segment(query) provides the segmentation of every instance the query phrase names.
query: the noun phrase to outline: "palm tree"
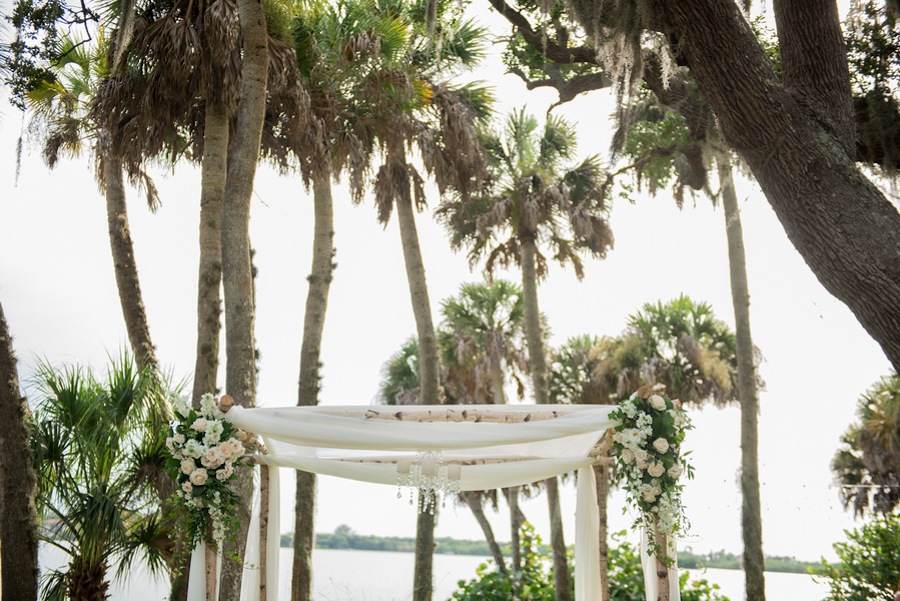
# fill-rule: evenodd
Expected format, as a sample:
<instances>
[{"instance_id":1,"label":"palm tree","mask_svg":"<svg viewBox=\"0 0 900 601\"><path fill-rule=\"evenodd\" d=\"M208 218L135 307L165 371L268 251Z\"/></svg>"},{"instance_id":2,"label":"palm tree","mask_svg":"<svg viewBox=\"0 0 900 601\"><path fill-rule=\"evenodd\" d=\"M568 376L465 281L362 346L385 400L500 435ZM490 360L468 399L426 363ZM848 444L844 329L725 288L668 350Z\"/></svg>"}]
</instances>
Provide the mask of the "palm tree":
<instances>
[{"instance_id":1,"label":"palm tree","mask_svg":"<svg viewBox=\"0 0 900 601\"><path fill-rule=\"evenodd\" d=\"M669 395L684 402L700 405L710 402L719 407L737 401L736 378L736 345L735 336L725 323L716 318L709 304L695 301L684 295L668 302L646 303L641 310L631 315L616 352L618 363L605 363L605 369L615 369L617 374L617 394L622 395L624 391L634 390L643 385L663 385Z\"/></svg>"},{"instance_id":2,"label":"palm tree","mask_svg":"<svg viewBox=\"0 0 900 601\"><path fill-rule=\"evenodd\" d=\"M900 377L895 371L888 376L881 378L858 399L857 412L858 420L851 425L841 438L841 447L833 458L831 468L840 487L840 495L846 509L852 505L854 517L860 517L868 513L888 515L900 505Z\"/></svg>"},{"instance_id":3,"label":"palm tree","mask_svg":"<svg viewBox=\"0 0 900 601\"><path fill-rule=\"evenodd\" d=\"M0 504L0 538L3 542L0 552L0 598L32 600L37 598L38 586L38 521L35 503L36 477L32 464L33 456L30 444L31 432L31 413L26 399L21 395L11 337L3 310L0 304L0 423L5 424L0 433L0 489L3 495Z\"/></svg>"},{"instance_id":4,"label":"palm tree","mask_svg":"<svg viewBox=\"0 0 900 601\"><path fill-rule=\"evenodd\" d=\"M518 396L524 397L524 385L521 377L528 370L523 339L523 302L521 290L515 285L505 280L495 280L486 284L477 283L463 284L458 295L442 302L443 325L438 335L444 361L444 387L448 397L455 403L507 404L506 389L508 379L515 383ZM481 494L467 493L462 498L473 512L487 539L499 570L507 575L505 563L496 545L490 525L483 516L482 501L487 498L496 508L496 494L491 490ZM510 509L511 556L513 573L521 568L519 536L522 520L518 506L519 486L503 490Z\"/></svg>"},{"instance_id":5,"label":"palm tree","mask_svg":"<svg viewBox=\"0 0 900 601\"><path fill-rule=\"evenodd\" d=\"M89 144L97 160L96 177L105 194L110 245L120 302L130 344L139 367L159 368L150 335L128 223L124 176L121 161L112 148L112 134L90 114L89 105L93 100L102 82L109 74L106 56L108 49L107 39L101 29L95 44L86 43L70 37L63 37L54 54L60 57L50 72L53 78L45 81L28 95L29 108L33 111L34 127L46 128L43 153L45 161L51 169L56 165L61 155L77 155ZM148 204L153 211L159 203L152 183L145 178ZM133 172L132 182L139 182L141 174Z\"/></svg>"},{"instance_id":6,"label":"palm tree","mask_svg":"<svg viewBox=\"0 0 900 601\"><path fill-rule=\"evenodd\" d=\"M503 279L485 283L468 283L461 286L458 295L442 301L442 337L446 337L446 343L442 343L445 369L464 375L466 379L446 377L445 390L455 403L507 404L506 387L508 378L516 383L519 396L524 396L524 386L520 376L527 371L522 326L524 312L521 289L514 284Z\"/></svg>"},{"instance_id":7,"label":"palm tree","mask_svg":"<svg viewBox=\"0 0 900 601\"><path fill-rule=\"evenodd\" d=\"M458 88L443 82L441 78L473 65L482 55L483 30L449 12L460 9L448 1L439 5L436 35L443 42L437 43L422 29L421 4L388 3L383 7L386 12L411 24L405 52L397 55L398 60L384 62L367 81L368 93L357 107L356 129L368 144L378 144L384 161L375 175L374 188L379 223L387 224L392 213L396 211L419 347L420 403L437 404L441 402L438 367L438 350L424 268L415 220L415 211L425 208L424 179L408 158L408 150L417 142L426 169L434 176L441 191L452 185L466 193L479 178L481 154L475 141L474 123L487 115L485 90L473 86ZM422 511L418 516L413 601L430 601L432 592L432 574L434 514Z\"/></svg>"},{"instance_id":8,"label":"palm tree","mask_svg":"<svg viewBox=\"0 0 900 601\"><path fill-rule=\"evenodd\" d=\"M100 601L107 598L109 564L118 563L118 577L125 577L132 562L141 558L153 572L162 570L173 551L163 527L159 498L160 492L173 493L170 480L164 476L165 446L156 426L159 417L154 395L157 380L149 370L139 370L127 356L113 362L103 383L98 381L90 371L76 367L58 371L46 364L39 367L36 377L36 389L40 397L35 413L34 452L38 483L37 504L47 527L42 534L43 541L57 547L70 557L68 567L48 572L43 592L45 599L70 599L78 601Z\"/></svg>"},{"instance_id":9,"label":"palm tree","mask_svg":"<svg viewBox=\"0 0 900 601\"><path fill-rule=\"evenodd\" d=\"M603 257L612 243L612 235L605 218L606 206L600 168L596 157L591 157L576 165L567 165L575 153L576 139L574 128L562 119L550 116L540 132L537 120L521 110L509 115L502 136L483 131L482 144L489 156L490 178L484 192L468 198L461 196L443 204L438 211L448 227L454 248L468 247L471 264L486 254L485 268L490 277L496 266L519 265L522 273L525 327L534 396L537 403L549 403L547 371L537 294L537 282L546 274L547 260L540 248L544 243L552 248L554 258L562 264L571 264L580 278L583 272L580 253ZM546 482L551 515L551 545L553 549L557 601L571 598L570 585L558 498L558 481L553 477Z\"/></svg>"},{"instance_id":10,"label":"palm tree","mask_svg":"<svg viewBox=\"0 0 900 601\"><path fill-rule=\"evenodd\" d=\"M400 20L372 10L371 2L347 2L337 6L313 7L294 20L294 36L302 84L309 92L311 122L292 143L306 185L312 187L314 207L313 257L305 310L299 372L298 406L317 405L320 382L320 353L329 290L334 268L332 178L349 171L353 196L360 199L364 193L365 175L374 149L366 147L353 130L355 104L365 91L366 80L379 68L382 57L386 60L405 49L406 25ZM311 598L312 556L314 546L315 474L297 471L296 476L294 546L292 578L292 600L305 601Z\"/></svg>"}]
</instances>

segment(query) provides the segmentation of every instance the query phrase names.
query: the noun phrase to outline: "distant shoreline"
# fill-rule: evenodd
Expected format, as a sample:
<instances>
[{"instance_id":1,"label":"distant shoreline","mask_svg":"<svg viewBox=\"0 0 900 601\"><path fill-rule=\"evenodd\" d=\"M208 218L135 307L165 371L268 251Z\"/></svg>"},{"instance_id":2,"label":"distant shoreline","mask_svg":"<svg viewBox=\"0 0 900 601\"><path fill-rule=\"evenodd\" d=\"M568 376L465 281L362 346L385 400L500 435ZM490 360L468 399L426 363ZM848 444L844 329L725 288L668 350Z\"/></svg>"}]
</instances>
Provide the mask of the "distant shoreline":
<instances>
[{"instance_id":1,"label":"distant shoreline","mask_svg":"<svg viewBox=\"0 0 900 601\"><path fill-rule=\"evenodd\" d=\"M385 537L357 534L348 527L340 525L334 533L320 533L316 535L316 548L321 549L379 551L396 552L415 552L415 538ZM692 569L712 568L730 570L741 570L741 556L721 551L704 554L695 554L689 551L680 551L678 555L679 568ZM487 560L492 556L486 542L482 540L468 540L443 537L435 539L435 553L447 555L465 555L484 556ZM768 556L765 559L765 571L770 572L809 574L810 568L822 566L821 562L804 562L792 557ZM284 532L281 537L281 547L292 547L293 534ZM506 557L509 553L508 543L500 543ZM545 552L549 555L549 547Z\"/></svg>"}]
</instances>

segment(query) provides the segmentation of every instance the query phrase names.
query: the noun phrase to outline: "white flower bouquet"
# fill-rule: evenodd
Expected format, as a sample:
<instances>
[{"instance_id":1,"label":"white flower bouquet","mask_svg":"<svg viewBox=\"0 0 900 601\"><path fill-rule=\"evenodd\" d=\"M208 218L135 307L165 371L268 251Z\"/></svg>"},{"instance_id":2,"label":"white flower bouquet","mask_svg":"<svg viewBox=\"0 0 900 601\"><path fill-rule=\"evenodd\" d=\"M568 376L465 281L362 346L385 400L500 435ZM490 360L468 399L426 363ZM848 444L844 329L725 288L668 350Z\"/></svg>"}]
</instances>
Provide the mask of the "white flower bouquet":
<instances>
[{"instance_id":1,"label":"white flower bouquet","mask_svg":"<svg viewBox=\"0 0 900 601\"><path fill-rule=\"evenodd\" d=\"M227 484L236 478L238 468L249 463L244 444L239 438L242 433L220 417L213 394L206 394L202 396L199 409L192 408L186 399L178 398L173 402L175 418L166 445L170 455L166 467L178 486L174 494L188 515L184 525L187 537L195 544L203 540L221 545L227 532L233 531L236 524L236 508L239 502L238 496Z\"/></svg>"},{"instance_id":2,"label":"white flower bouquet","mask_svg":"<svg viewBox=\"0 0 900 601\"><path fill-rule=\"evenodd\" d=\"M640 516L635 527L643 527L652 542L654 529L669 537L684 533L688 527L681 496L683 486L678 482L682 476L693 478L693 470L679 450L686 431L692 428L689 418L678 402L671 400L647 387L642 387L611 413L610 417L621 422L613 436L613 447L616 457L616 470L625 477L625 488L629 503L639 508Z\"/></svg>"}]
</instances>

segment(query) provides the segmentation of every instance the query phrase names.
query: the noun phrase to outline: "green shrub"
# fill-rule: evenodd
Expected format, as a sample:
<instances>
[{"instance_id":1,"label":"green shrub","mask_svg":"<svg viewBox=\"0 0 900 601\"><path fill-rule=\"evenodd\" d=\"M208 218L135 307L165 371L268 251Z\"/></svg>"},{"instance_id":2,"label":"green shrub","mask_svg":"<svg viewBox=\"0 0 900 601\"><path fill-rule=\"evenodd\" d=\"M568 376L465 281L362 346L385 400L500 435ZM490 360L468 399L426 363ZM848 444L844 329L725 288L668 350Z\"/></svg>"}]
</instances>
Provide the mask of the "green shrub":
<instances>
[{"instance_id":1,"label":"green shrub","mask_svg":"<svg viewBox=\"0 0 900 601\"><path fill-rule=\"evenodd\" d=\"M830 579L830 592L825 601L893 601L895 592L900 590L900 562L898 562L898 549L900 549L900 516L893 514L874 520L857 530L845 531L849 541L845 543L835 543L833 546L840 559L839 565L830 565L823 559L821 567L810 571L816 574Z\"/></svg>"},{"instance_id":2,"label":"green shrub","mask_svg":"<svg viewBox=\"0 0 900 601\"><path fill-rule=\"evenodd\" d=\"M526 524L521 535L523 564L521 571L508 578L494 568L491 562L482 563L476 570L476 577L468 582L460 580L458 584L459 588L451 597L451 601L509 601L513 599L521 601L554 601L553 581L548 559L541 556L538 551L541 541L531 526ZM610 601L644 601L644 584L639 551L635 546L623 540L625 532L620 532L612 535L613 544L609 546L608 557L610 592ZM719 586L702 579L687 583L689 574L685 572L679 577L683 601L730 601L719 593Z\"/></svg>"}]
</instances>

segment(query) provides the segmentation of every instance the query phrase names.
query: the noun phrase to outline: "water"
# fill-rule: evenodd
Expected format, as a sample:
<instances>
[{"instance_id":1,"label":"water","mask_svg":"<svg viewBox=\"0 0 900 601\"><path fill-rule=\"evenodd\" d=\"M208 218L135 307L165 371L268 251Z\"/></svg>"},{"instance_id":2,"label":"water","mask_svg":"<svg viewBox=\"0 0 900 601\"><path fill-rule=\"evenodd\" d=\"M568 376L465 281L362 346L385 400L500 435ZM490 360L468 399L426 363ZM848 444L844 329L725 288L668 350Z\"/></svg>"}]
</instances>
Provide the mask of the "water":
<instances>
[{"instance_id":1,"label":"water","mask_svg":"<svg viewBox=\"0 0 900 601\"><path fill-rule=\"evenodd\" d=\"M318 549L313 554L314 576L313 587L315 601L410 601L413 575L413 553ZM829 591L826 583L814 581L809 575L777 573L765 573L767 601L821 601ZM477 565L486 561L487 557L458 555L434 555L434 601L444 601L457 589L457 580L474 578ZM131 571L129 582L113 584L110 591L112 601L162 601L166 599L168 590L165 578L155 578L140 569ZM735 570L708 569L704 570L691 570L692 579L703 578L722 587L720 592L734 601L743 601L744 577L742 572ZM288 600L289 596L292 549L281 548L281 573L279 579L279 599ZM52 548L44 548L41 553L42 567L57 567L64 562L60 553Z\"/></svg>"}]
</instances>

